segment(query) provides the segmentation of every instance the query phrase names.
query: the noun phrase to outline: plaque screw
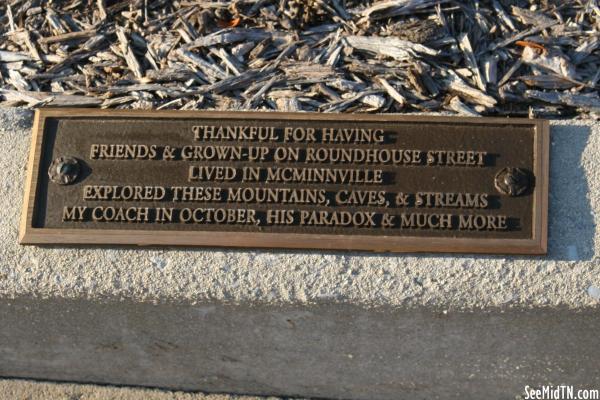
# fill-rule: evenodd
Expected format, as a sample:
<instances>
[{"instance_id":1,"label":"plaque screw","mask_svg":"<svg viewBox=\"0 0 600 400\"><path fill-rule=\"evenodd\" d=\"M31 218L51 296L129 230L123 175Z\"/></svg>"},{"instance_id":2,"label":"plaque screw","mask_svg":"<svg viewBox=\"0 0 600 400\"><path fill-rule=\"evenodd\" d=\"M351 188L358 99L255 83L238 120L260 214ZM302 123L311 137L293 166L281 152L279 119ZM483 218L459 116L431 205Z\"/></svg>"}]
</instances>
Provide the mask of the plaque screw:
<instances>
[{"instance_id":1,"label":"plaque screw","mask_svg":"<svg viewBox=\"0 0 600 400\"><path fill-rule=\"evenodd\" d=\"M51 181L57 184L62 185L67 185L72 184L76 180L78 176L80 171L80 167L79 163L76 158L70 157L57 157L51 164L48 171L48 175Z\"/></svg>"},{"instance_id":2,"label":"plaque screw","mask_svg":"<svg viewBox=\"0 0 600 400\"><path fill-rule=\"evenodd\" d=\"M524 193L529 188L530 184L529 174L524 170L520 168L514 168L508 167L501 170L496 174L494 184L495 182L495 187L500 193L511 196L518 196Z\"/></svg>"}]
</instances>

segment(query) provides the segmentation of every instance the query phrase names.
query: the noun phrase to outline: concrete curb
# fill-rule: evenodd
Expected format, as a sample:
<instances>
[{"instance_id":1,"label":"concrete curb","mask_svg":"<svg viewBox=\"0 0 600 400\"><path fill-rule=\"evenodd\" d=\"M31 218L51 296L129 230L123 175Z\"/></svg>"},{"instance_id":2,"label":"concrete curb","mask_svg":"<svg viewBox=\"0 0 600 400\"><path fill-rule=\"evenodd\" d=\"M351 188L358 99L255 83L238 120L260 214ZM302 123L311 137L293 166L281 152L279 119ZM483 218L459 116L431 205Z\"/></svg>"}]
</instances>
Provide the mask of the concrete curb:
<instances>
[{"instance_id":1,"label":"concrete curb","mask_svg":"<svg viewBox=\"0 0 600 400\"><path fill-rule=\"evenodd\" d=\"M552 123L549 235L549 255L542 257L476 256L462 255L393 255L362 253L196 249L77 248L21 246L17 244L17 233L22 201L26 160L30 137L31 113L9 108L0 112L0 167L3 172L0 178L0 296L6 298L24 296L78 298L126 298L136 301L178 301L191 302L214 301L239 303L250 302L288 304L327 301L349 302L367 307L380 306L426 306L457 309L470 309L511 306L520 307L563 306L574 308L596 306L599 298L594 288L599 288L600 240L600 169L594 159L600 152L600 124L586 121L561 121Z\"/></svg>"}]
</instances>

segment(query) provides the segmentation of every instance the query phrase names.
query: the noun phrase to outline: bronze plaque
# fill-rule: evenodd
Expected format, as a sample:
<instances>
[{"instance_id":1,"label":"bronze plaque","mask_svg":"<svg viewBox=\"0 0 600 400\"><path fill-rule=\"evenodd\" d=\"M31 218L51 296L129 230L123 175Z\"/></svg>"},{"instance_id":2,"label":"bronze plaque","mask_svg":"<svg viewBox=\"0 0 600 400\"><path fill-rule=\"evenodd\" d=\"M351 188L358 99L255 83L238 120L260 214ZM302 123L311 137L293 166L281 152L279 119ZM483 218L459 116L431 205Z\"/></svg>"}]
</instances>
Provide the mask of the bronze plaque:
<instances>
[{"instance_id":1,"label":"bronze plaque","mask_svg":"<svg viewBox=\"0 0 600 400\"><path fill-rule=\"evenodd\" d=\"M42 109L36 113L21 231L22 244L121 244L334 249L409 252L475 252L541 254L546 253L547 231L548 162L549 127L547 121L518 119L452 118L427 116L298 114L241 112L128 111L75 109Z\"/></svg>"}]
</instances>

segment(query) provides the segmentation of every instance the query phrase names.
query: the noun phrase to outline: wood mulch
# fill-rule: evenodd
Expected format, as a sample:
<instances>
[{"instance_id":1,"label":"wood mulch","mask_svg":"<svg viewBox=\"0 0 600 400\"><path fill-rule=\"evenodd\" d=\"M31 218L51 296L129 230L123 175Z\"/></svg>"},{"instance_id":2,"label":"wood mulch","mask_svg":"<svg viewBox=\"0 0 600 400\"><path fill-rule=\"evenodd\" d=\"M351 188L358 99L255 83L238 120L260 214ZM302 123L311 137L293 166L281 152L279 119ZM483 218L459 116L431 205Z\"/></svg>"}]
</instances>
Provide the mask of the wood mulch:
<instances>
[{"instance_id":1,"label":"wood mulch","mask_svg":"<svg viewBox=\"0 0 600 400\"><path fill-rule=\"evenodd\" d=\"M449 112L465 115L495 115L598 118L600 109L598 91L600 75L600 8L597 0L470 0L466 1L432 0L249 0L227 1L182 0L5 0L0 5L0 106L82 106L107 108L268 110L332 112Z\"/></svg>"}]
</instances>

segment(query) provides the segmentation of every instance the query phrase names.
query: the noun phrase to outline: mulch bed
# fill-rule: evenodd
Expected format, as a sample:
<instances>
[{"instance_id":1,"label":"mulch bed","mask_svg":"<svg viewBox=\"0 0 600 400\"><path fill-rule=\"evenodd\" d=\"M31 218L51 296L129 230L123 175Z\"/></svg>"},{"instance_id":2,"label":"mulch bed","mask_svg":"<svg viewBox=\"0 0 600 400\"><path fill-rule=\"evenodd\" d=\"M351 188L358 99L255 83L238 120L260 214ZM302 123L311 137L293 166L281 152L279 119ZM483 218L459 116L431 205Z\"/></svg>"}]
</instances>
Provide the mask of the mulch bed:
<instances>
[{"instance_id":1,"label":"mulch bed","mask_svg":"<svg viewBox=\"0 0 600 400\"><path fill-rule=\"evenodd\" d=\"M596 0L559 1L487 0L475 1L389 0L371 2L356 0L255 0L223 1L183 0L67 0L63 1L9 0L0 5L0 106L83 106L109 108L162 109L207 109L336 112L449 112L465 115L495 115L598 118L600 107L597 84L600 77L600 8Z\"/></svg>"}]
</instances>

